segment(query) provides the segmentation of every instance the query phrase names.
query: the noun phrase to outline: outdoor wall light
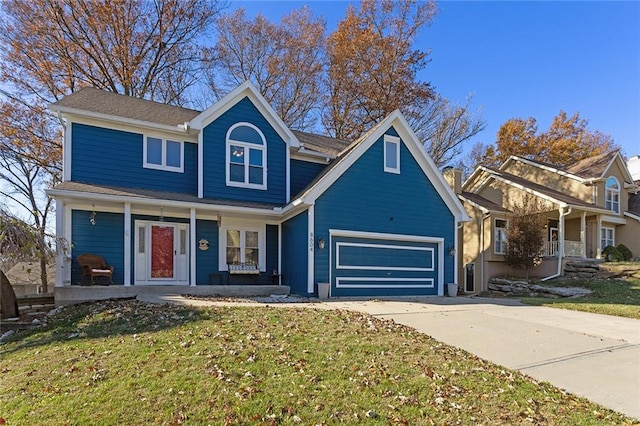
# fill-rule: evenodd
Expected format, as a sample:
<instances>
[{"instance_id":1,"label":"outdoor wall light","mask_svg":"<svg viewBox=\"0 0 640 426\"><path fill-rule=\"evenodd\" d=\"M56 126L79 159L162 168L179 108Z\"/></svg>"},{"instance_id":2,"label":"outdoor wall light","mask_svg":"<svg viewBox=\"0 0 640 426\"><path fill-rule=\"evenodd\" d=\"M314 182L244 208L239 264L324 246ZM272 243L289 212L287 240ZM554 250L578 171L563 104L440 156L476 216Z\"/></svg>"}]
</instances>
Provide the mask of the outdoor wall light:
<instances>
[{"instance_id":1,"label":"outdoor wall light","mask_svg":"<svg viewBox=\"0 0 640 426\"><path fill-rule=\"evenodd\" d=\"M456 250L454 246L450 246L449 249L449 255L453 257L454 255L455 257L456 251Z\"/></svg>"},{"instance_id":2,"label":"outdoor wall light","mask_svg":"<svg viewBox=\"0 0 640 426\"><path fill-rule=\"evenodd\" d=\"M325 247L325 241L321 236L317 241L319 249L324 249Z\"/></svg>"}]
</instances>

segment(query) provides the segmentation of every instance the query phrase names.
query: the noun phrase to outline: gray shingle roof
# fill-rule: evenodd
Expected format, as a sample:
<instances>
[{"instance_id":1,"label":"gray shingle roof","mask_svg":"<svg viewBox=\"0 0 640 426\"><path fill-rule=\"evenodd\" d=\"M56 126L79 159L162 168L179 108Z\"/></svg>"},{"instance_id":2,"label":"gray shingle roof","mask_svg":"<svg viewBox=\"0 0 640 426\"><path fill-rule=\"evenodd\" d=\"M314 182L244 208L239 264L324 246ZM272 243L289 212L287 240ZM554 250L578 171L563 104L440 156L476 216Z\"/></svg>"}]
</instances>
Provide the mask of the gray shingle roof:
<instances>
[{"instance_id":1,"label":"gray shingle roof","mask_svg":"<svg viewBox=\"0 0 640 426\"><path fill-rule=\"evenodd\" d=\"M618 151L617 150L611 152L583 159L564 169L565 171L583 178L597 178L602 177L607 167Z\"/></svg>"},{"instance_id":2,"label":"gray shingle roof","mask_svg":"<svg viewBox=\"0 0 640 426\"><path fill-rule=\"evenodd\" d=\"M90 87L86 87L56 102L52 105L55 110L56 106L75 109L113 116L172 126L176 126L191 120L201 112L195 110L179 107L104 91Z\"/></svg>"},{"instance_id":3,"label":"gray shingle roof","mask_svg":"<svg viewBox=\"0 0 640 426\"><path fill-rule=\"evenodd\" d=\"M190 109L132 97L105 91L90 87L85 87L52 104L52 110L61 107L136 120L163 125L174 126L190 121L200 114L200 111ZM311 133L291 130L306 149L327 155L336 156L348 146L351 142Z\"/></svg>"},{"instance_id":4,"label":"gray shingle roof","mask_svg":"<svg viewBox=\"0 0 640 426\"><path fill-rule=\"evenodd\" d=\"M535 183L521 177L499 170L486 168L491 174L502 177L513 183L545 195L563 203L570 205L593 208L599 208L594 205L545 186Z\"/></svg>"},{"instance_id":5,"label":"gray shingle roof","mask_svg":"<svg viewBox=\"0 0 640 426\"><path fill-rule=\"evenodd\" d=\"M469 192L462 192L460 195L463 200L467 200L480 206L490 211L495 212L502 212L507 213L511 211L507 209L498 204L491 201L477 194Z\"/></svg>"},{"instance_id":6,"label":"gray shingle roof","mask_svg":"<svg viewBox=\"0 0 640 426\"><path fill-rule=\"evenodd\" d=\"M196 196L187 194L152 190L133 188L116 187L68 181L58 185L53 189L57 190L88 193L126 197L134 197L143 199L156 200L178 201L188 203L196 203L261 209L272 210L276 207L282 207L281 205L220 199L204 198L199 198Z\"/></svg>"}]
</instances>

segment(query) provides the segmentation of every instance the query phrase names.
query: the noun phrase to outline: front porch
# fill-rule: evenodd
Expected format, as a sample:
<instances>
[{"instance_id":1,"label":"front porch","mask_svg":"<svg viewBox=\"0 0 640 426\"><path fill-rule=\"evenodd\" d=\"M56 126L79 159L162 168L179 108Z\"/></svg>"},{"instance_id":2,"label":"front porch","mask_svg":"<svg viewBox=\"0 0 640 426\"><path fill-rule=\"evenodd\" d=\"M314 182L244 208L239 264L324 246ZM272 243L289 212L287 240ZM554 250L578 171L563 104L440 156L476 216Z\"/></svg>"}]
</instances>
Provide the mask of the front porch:
<instances>
[{"instance_id":1,"label":"front porch","mask_svg":"<svg viewBox=\"0 0 640 426\"><path fill-rule=\"evenodd\" d=\"M584 258L585 249L585 245L583 242L579 241L564 240L564 252L562 257L569 257ZM558 240L546 241L544 252L544 256L553 257L557 257L560 249L560 243Z\"/></svg>"},{"instance_id":2,"label":"front porch","mask_svg":"<svg viewBox=\"0 0 640 426\"><path fill-rule=\"evenodd\" d=\"M177 295L211 296L228 297L254 297L276 295L290 295L290 287L283 285L212 285L190 286L155 286L151 285L129 286L118 285L104 286L87 286L69 285L54 288L55 306L69 305L91 301L112 299L131 298L142 296Z\"/></svg>"}]
</instances>

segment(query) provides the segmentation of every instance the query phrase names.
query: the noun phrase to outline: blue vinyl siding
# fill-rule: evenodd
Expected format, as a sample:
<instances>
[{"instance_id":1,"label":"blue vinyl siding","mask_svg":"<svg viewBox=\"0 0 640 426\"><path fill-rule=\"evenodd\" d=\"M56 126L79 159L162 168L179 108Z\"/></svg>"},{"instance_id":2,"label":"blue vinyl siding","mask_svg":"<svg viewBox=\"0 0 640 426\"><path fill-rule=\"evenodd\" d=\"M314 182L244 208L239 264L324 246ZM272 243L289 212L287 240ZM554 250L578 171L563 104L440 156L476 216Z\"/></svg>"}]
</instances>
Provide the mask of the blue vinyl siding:
<instances>
[{"instance_id":1,"label":"blue vinyl siding","mask_svg":"<svg viewBox=\"0 0 640 426\"><path fill-rule=\"evenodd\" d=\"M266 225L266 268L266 272L268 275L272 275L274 271L279 271L278 262L278 226L274 225Z\"/></svg>"},{"instance_id":2,"label":"blue vinyl siding","mask_svg":"<svg viewBox=\"0 0 640 426\"><path fill-rule=\"evenodd\" d=\"M210 284L210 274L220 274L218 266L218 258L219 254L218 245L218 225L216 221L204 220L196 220L196 241L191 244L191 249L196 251L196 285L206 285ZM201 239L209 240L209 250L199 250L198 243Z\"/></svg>"},{"instance_id":3,"label":"blue vinyl siding","mask_svg":"<svg viewBox=\"0 0 640 426\"><path fill-rule=\"evenodd\" d=\"M249 200L255 202L286 204L286 153L287 145L248 98L244 98L206 127L203 131L204 197L211 198L234 200ZM265 137L267 144L267 190L233 187L226 187L226 135L229 128L239 122L248 122L259 128Z\"/></svg>"},{"instance_id":4,"label":"blue vinyl siding","mask_svg":"<svg viewBox=\"0 0 640 426\"><path fill-rule=\"evenodd\" d=\"M90 222L91 211L72 210L72 270L71 285L77 285L81 283L82 273L81 268L77 262L77 255L88 253L102 256L109 265L114 267L113 284L124 284L124 214L97 212L94 226ZM86 279L84 284L88 284L90 280Z\"/></svg>"},{"instance_id":5,"label":"blue vinyl siding","mask_svg":"<svg viewBox=\"0 0 640 426\"><path fill-rule=\"evenodd\" d=\"M290 191L292 198L299 193L318 175L322 172L326 166L325 164L314 163L305 161L292 159L290 162L290 170L291 176L290 183L291 191Z\"/></svg>"},{"instance_id":6,"label":"blue vinyl siding","mask_svg":"<svg viewBox=\"0 0 640 426\"><path fill-rule=\"evenodd\" d=\"M197 195L197 144L184 142L184 173L143 168L143 135L141 134L73 123L72 128L72 161L71 180L87 183L120 187L127 187L183 193Z\"/></svg>"},{"instance_id":7,"label":"blue vinyl siding","mask_svg":"<svg viewBox=\"0 0 640 426\"><path fill-rule=\"evenodd\" d=\"M282 284L290 286L291 294L296 294L307 295L308 259L307 245L308 215L306 211L281 224L282 226L282 272Z\"/></svg>"},{"instance_id":8,"label":"blue vinyl siding","mask_svg":"<svg viewBox=\"0 0 640 426\"><path fill-rule=\"evenodd\" d=\"M315 240L321 237L330 242L328 229L335 229L393 234L438 237L444 238L444 248L454 245L455 218L452 214L411 154L402 142L400 152L400 174L388 173L383 172L383 141L381 137L323 194L315 201ZM329 282L329 249L315 251L315 282ZM453 282L454 272L454 257L444 256L444 283ZM372 290L368 294L408 294L408 291L394 291L386 290ZM397 137L395 129L391 128L386 133Z\"/></svg>"}]
</instances>

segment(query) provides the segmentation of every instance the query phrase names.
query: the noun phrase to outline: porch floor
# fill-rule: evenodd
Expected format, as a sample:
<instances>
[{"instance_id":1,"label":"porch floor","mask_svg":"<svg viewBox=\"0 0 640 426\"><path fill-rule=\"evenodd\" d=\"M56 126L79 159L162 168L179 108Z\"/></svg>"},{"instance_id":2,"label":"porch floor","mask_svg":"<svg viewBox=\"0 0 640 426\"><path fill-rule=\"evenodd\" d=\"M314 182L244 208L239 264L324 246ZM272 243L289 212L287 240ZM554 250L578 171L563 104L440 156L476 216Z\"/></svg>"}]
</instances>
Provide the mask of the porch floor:
<instances>
[{"instance_id":1,"label":"porch floor","mask_svg":"<svg viewBox=\"0 0 640 426\"><path fill-rule=\"evenodd\" d=\"M277 295L290 295L290 287L282 285L211 285L189 286L149 286L145 285L131 286L116 285L104 286L80 286L72 285L70 286L54 287L55 305L62 306L85 302L110 299L127 298L150 295L158 296L169 295L187 295L233 297L247 297Z\"/></svg>"}]
</instances>

